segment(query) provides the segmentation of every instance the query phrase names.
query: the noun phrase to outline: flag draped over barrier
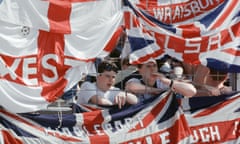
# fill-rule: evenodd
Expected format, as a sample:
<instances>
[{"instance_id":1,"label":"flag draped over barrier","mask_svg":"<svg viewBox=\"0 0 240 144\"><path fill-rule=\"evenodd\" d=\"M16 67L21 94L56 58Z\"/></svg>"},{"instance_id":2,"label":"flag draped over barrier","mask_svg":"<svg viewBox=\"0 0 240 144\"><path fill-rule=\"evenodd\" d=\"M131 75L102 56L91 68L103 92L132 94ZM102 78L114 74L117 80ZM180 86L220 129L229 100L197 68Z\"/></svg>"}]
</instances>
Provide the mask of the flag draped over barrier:
<instances>
[{"instance_id":1,"label":"flag draped over barrier","mask_svg":"<svg viewBox=\"0 0 240 144\"><path fill-rule=\"evenodd\" d=\"M174 4L172 1L150 0L140 0L134 3L128 0L124 0L126 9L125 10L125 23L129 42L131 50L130 58L133 64L136 63L141 63L151 58L160 58L165 55L169 55L181 61L194 64L201 64L220 70L231 72L240 72L240 18L240 1L226 1L222 0L218 1L208 1L203 0L195 1L174 1Z\"/></svg>"},{"instance_id":2,"label":"flag draped over barrier","mask_svg":"<svg viewBox=\"0 0 240 144\"><path fill-rule=\"evenodd\" d=\"M230 95L224 95L217 97L196 97L182 100L181 102L170 92L164 92L158 97L154 97L136 105L127 106L122 109L118 109L117 107L110 108L109 110L97 110L89 112L81 113L57 115L49 114L42 114L38 115L30 114L24 114L18 115L10 113L4 110L0 110L1 128L1 134L0 141L7 144L10 143L26 144L39 143L52 143L79 144L83 143L100 144L113 144L117 143L126 144L144 144L149 143L153 144L174 143L182 143L186 144L193 143L199 144L210 143L239 143L240 139L240 109L239 105L240 101L240 93L234 93Z\"/></svg>"}]
</instances>

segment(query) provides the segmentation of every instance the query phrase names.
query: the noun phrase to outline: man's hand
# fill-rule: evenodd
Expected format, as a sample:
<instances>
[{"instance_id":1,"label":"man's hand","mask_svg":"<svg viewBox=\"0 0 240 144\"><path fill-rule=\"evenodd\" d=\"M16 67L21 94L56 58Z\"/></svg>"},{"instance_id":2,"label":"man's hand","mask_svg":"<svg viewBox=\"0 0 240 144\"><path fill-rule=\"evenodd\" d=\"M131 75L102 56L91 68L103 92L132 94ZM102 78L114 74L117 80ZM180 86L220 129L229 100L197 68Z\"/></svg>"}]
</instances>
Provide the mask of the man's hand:
<instances>
[{"instance_id":1,"label":"man's hand","mask_svg":"<svg viewBox=\"0 0 240 144\"><path fill-rule=\"evenodd\" d=\"M118 106L121 110L122 106L124 106L126 102L126 94L124 93L119 93L115 98L115 104L118 104Z\"/></svg>"}]
</instances>

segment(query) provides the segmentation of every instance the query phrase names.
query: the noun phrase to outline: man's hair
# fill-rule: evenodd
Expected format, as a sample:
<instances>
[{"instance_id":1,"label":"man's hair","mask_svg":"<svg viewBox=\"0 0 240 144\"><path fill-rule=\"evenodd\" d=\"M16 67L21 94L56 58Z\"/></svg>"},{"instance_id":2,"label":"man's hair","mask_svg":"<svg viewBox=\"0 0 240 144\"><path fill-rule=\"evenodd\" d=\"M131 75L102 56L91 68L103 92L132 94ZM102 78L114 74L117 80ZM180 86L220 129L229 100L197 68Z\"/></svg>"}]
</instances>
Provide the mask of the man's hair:
<instances>
[{"instance_id":1,"label":"man's hair","mask_svg":"<svg viewBox=\"0 0 240 144\"><path fill-rule=\"evenodd\" d=\"M103 62L99 63L97 71L99 72L97 73L103 73L105 71L113 71L117 73L118 72L118 68L115 63L108 61L101 61Z\"/></svg>"}]
</instances>

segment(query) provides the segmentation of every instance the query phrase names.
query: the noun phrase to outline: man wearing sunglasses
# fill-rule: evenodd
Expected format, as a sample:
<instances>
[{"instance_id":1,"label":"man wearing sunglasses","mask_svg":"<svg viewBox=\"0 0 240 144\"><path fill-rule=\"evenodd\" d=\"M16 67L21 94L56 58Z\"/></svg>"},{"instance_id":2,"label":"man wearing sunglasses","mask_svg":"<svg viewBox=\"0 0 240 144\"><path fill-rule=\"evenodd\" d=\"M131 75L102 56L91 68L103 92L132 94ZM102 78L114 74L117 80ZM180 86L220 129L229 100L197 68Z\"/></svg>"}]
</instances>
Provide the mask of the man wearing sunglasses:
<instances>
[{"instance_id":1,"label":"man wearing sunglasses","mask_svg":"<svg viewBox=\"0 0 240 144\"><path fill-rule=\"evenodd\" d=\"M122 91L118 88L114 87L115 80L118 70L117 66L115 64L108 61L103 61L98 65L97 70L98 73L96 77L96 82L91 83L91 82L86 81L81 84L80 91L78 94L77 101L78 104L87 104L87 103L107 106L118 105L119 108L122 108L126 103L131 104L136 104L138 101L137 97L133 94Z\"/></svg>"}]
</instances>

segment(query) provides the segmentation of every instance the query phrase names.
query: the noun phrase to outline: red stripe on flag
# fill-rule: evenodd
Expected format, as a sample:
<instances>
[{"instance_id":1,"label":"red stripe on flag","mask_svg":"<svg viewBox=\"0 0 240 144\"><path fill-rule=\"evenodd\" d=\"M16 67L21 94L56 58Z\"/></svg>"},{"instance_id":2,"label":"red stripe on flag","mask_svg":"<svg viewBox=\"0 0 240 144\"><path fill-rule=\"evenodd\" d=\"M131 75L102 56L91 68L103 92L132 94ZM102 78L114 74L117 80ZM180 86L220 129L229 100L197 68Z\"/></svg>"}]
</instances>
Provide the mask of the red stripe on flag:
<instances>
[{"instance_id":1,"label":"red stripe on flag","mask_svg":"<svg viewBox=\"0 0 240 144\"><path fill-rule=\"evenodd\" d=\"M233 33L235 37L240 37L240 22L239 22L235 24L231 27Z\"/></svg>"},{"instance_id":2,"label":"red stripe on flag","mask_svg":"<svg viewBox=\"0 0 240 144\"><path fill-rule=\"evenodd\" d=\"M238 50L233 48L229 48L222 51L225 52L234 56L240 56L240 50Z\"/></svg>"},{"instance_id":3,"label":"red stripe on flag","mask_svg":"<svg viewBox=\"0 0 240 144\"><path fill-rule=\"evenodd\" d=\"M0 132L3 138L3 140L4 144L24 144L21 140L16 137L18 136L13 136L10 132L5 130L1 130Z\"/></svg>"},{"instance_id":4,"label":"red stripe on flag","mask_svg":"<svg viewBox=\"0 0 240 144\"><path fill-rule=\"evenodd\" d=\"M141 123L138 123L134 128L129 131L130 132L136 131L140 129L142 129L148 126L152 121L156 120L155 118L160 114L167 101L171 95L173 93L169 93L168 96L167 96L160 102L155 106L154 107L151 111L149 111L147 115L141 120Z\"/></svg>"},{"instance_id":5,"label":"red stripe on flag","mask_svg":"<svg viewBox=\"0 0 240 144\"><path fill-rule=\"evenodd\" d=\"M124 24L126 29L130 29L131 27L131 21L130 23L131 19L131 13L129 11L125 11L124 14Z\"/></svg>"},{"instance_id":6,"label":"red stripe on flag","mask_svg":"<svg viewBox=\"0 0 240 144\"><path fill-rule=\"evenodd\" d=\"M215 21L215 23L211 28L211 29L215 29L221 26L222 24L229 15L235 8L236 7L238 6L239 1L235 0L236 1L228 1L230 2L229 6L228 4L226 9L224 9L224 13L221 14L219 18Z\"/></svg>"},{"instance_id":7,"label":"red stripe on flag","mask_svg":"<svg viewBox=\"0 0 240 144\"><path fill-rule=\"evenodd\" d=\"M96 1L98 0L67 0L70 2L91 2Z\"/></svg>"},{"instance_id":8,"label":"red stripe on flag","mask_svg":"<svg viewBox=\"0 0 240 144\"><path fill-rule=\"evenodd\" d=\"M44 1L48 1L52 3L66 3L79 2L87 2L100 1L98 0L66 0L62 1L58 0L46 0Z\"/></svg>"},{"instance_id":9,"label":"red stripe on flag","mask_svg":"<svg viewBox=\"0 0 240 144\"><path fill-rule=\"evenodd\" d=\"M192 143L203 144L209 143L213 144L220 144L225 143L227 144L229 140L229 143L234 143L234 139L235 140L239 139L239 132L238 134L239 128L237 127L237 123L238 125L240 119L238 118L231 120L231 119L223 121L218 121L216 117L216 121L215 122L203 123L196 124L190 127L191 130L193 135L193 139ZM202 135L211 135L208 140L207 143L205 137ZM203 119L202 119L203 121L205 120ZM231 141L233 142L230 142Z\"/></svg>"},{"instance_id":10,"label":"red stripe on flag","mask_svg":"<svg viewBox=\"0 0 240 144\"><path fill-rule=\"evenodd\" d=\"M226 106L230 104L234 101L238 99L239 98L240 98L240 97L235 97L236 98L228 99L228 100L221 103L217 105L210 108L208 108L205 110L201 112L194 116L192 117L196 118L205 116L213 113L221 109L221 108Z\"/></svg>"},{"instance_id":11,"label":"red stripe on flag","mask_svg":"<svg viewBox=\"0 0 240 144\"><path fill-rule=\"evenodd\" d=\"M93 111L102 110L99 106L98 108L95 104L94 106L85 104L79 104L80 107L88 111Z\"/></svg>"},{"instance_id":12,"label":"red stripe on flag","mask_svg":"<svg viewBox=\"0 0 240 144\"><path fill-rule=\"evenodd\" d=\"M183 25L177 26L182 29L182 36L185 38L190 38L197 37L201 35L201 31L199 27L198 27L193 24L185 24L187 25Z\"/></svg>"},{"instance_id":13,"label":"red stripe on flag","mask_svg":"<svg viewBox=\"0 0 240 144\"><path fill-rule=\"evenodd\" d=\"M115 32L109 41L104 49L105 51L110 52L116 47L118 40L119 42L120 37L123 32L123 28L121 25Z\"/></svg>"},{"instance_id":14,"label":"red stripe on flag","mask_svg":"<svg viewBox=\"0 0 240 144\"><path fill-rule=\"evenodd\" d=\"M65 72L66 72L69 67L70 66L64 65L64 47L65 45L64 40L64 36L63 34L47 32L43 31L39 31L38 44L38 55L37 62L39 70L38 73L39 80L39 84L43 87L42 93L41 94L47 101L52 102L59 98L63 93L64 88L66 85L67 81L64 77ZM43 60L46 63L48 64L43 64Z\"/></svg>"},{"instance_id":15,"label":"red stripe on flag","mask_svg":"<svg viewBox=\"0 0 240 144\"><path fill-rule=\"evenodd\" d=\"M131 64L136 65L137 64L141 64L145 62L151 58L155 58L160 55L163 54L164 50L163 52L163 48L162 50L160 46L160 49L152 52L152 53L144 55L145 56L142 56L136 60L132 61Z\"/></svg>"},{"instance_id":16,"label":"red stripe on flag","mask_svg":"<svg viewBox=\"0 0 240 144\"><path fill-rule=\"evenodd\" d=\"M161 55L165 52L164 49L164 45L163 41L167 40L166 39L166 36L162 34L158 33L154 33L155 39L159 49L154 50L153 49L151 53L144 53L146 54L142 56L136 60L132 61L131 60L131 64L140 64L146 61L151 58L157 59L156 58ZM144 29L141 31L147 32L149 32L145 29Z\"/></svg>"},{"instance_id":17,"label":"red stripe on flag","mask_svg":"<svg viewBox=\"0 0 240 144\"><path fill-rule=\"evenodd\" d=\"M90 142L92 144L108 144L109 142L109 138L102 128L102 124L104 121L103 115L101 110L96 111L88 112L83 113L84 121L84 125L89 136Z\"/></svg>"},{"instance_id":18,"label":"red stripe on flag","mask_svg":"<svg viewBox=\"0 0 240 144\"><path fill-rule=\"evenodd\" d=\"M52 3L51 1L49 7L48 12L48 16L50 27L50 32L59 32L59 30L62 30L63 33L71 33L71 31L70 20L69 22L72 6L71 8L71 3L67 2L58 2Z\"/></svg>"}]
</instances>

